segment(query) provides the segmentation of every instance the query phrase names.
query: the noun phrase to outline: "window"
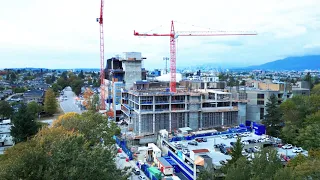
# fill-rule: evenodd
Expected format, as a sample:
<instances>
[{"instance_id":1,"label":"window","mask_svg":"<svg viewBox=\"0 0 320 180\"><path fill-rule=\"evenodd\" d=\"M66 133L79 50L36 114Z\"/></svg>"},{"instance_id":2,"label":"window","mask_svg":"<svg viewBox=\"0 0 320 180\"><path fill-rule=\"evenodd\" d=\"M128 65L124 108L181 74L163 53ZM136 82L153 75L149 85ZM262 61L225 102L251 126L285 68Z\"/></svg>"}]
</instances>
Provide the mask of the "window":
<instances>
[{"instance_id":1,"label":"window","mask_svg":"<svg viewBox=\"0 0 320 180\"><path fill-rule=\"evenodd\" d=\"M257 94L257 99L264 99L264 94Z\"/></svg>"},{"instance_id":2,"label":"window","mask_svg":"<svg viewBox=\"0 0 320 180\"><path fill-rule=\"evenodd\" d=\"M259 105L264 105L264 101L258 100L257 103Z\"/></svg>"},{"instance_id":3,"label":"window","mask_svg":"<svg viewBox=\"0 0 320 180\"><path fill-rule=\"evenodd\" d=\"M260 119L264 119L264 108L260 108Z\"/></svg>"}]
</instances>

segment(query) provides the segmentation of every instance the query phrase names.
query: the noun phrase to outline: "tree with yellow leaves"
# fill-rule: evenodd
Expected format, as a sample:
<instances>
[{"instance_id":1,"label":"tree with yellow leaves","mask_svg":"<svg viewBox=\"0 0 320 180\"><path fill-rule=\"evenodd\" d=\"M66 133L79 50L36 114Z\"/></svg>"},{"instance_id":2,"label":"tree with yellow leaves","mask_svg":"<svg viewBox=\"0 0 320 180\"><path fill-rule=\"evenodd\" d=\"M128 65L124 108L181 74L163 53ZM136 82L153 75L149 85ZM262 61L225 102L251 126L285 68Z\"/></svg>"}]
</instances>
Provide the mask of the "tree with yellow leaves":
<instances>
[{"instance_id":1,"label":"tree with yellow leaves","mask_svg":"<svg viewBox=\"0 0 320 180\"><path fill-rule=\"evenodd\" d=\"M97 106L99 101L99 99L98 95L95 94L91 89L92 88L87 88L83 95L84 99L83 105L85 106L87 110L96 111L98 110Z\"/></svg>"}]
</instances>

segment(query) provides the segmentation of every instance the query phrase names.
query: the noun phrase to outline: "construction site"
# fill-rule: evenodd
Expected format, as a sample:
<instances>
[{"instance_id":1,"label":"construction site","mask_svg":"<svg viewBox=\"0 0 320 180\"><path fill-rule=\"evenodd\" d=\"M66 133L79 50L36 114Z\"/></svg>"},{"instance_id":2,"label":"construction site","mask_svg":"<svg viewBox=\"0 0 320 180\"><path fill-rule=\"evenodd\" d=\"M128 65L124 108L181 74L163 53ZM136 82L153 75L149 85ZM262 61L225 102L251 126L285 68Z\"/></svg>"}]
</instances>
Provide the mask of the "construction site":
<instances>
[{"instance_id":1,"label":"construction site","mask_svg":"<svg viewBox=\"0 0 320 180\"><path fill-rule=\"evenodd\" d=\"M123 93L123 96L122 111L129 119L129 125L135 134L138 136L153 134L157 133L160 129L165 129L170 132L178 131L178 128L187 127L191 128L192 130L207 129L224 126L232 126L238 124L238 110L237 103L233 102L231 97L231 93L224 92L216 90L205 90L189 91L181 89L177 89L177 93L172 94L164 89L150 89L146 90L133 90Z\"/></svg>"},{"instance_id":2,"label":"construction site","mask_svg":"<svg viewBox=\"0 0 320 180\"><path fill-rule=\"evenodd\" d=\"M100 17L96 19L100 26L100 79L101 83L100 94L100 110L106 111L110 119L117 121L126 121L129 127L128 130L132 132L134 140L149 135L156 134L159 130L164 129L174 133L178 128L187 127L193 130L198 130L235 125L239 123L238 119L245 119L245 117L238 117L246 113L239 113L238 103L241 103L230 93L225 91L225 82L219 82L218 77L209 77L202 80L194 80L189 82L178 80L176 70L176 40L178 37L205 36L251 36L258 35L254 32L202 31L175 31L174 21L171 21L170 33L163 34L153 33L140 33L136 31L132 32L134 36L142 37L168 37L170 44L170 58L164 58L167 68L167 60L170 60L170 80L159 82L154 82L147 79L147 72L142 66L142 61L146 59L140 52L127 52L108 59L105 67L104 50L104 40L103 15L104 1L101 0Z\"/></svg>"}]
</instances>

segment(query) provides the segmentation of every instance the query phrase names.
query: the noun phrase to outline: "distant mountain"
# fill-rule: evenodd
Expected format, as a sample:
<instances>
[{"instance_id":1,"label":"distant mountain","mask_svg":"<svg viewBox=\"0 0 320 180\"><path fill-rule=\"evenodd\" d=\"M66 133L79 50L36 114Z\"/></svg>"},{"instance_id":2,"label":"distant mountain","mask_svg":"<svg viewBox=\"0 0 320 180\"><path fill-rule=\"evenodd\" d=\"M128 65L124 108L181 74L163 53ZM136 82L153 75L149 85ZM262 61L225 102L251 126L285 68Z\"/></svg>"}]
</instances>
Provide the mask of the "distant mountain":
<instances>
[{"instance_id":1,"label":"distant mountain","mask_svg":"<svg viewBox=\"0 0 320 180\"><path fill-rule=\"evenodd\" d=\"M244 69L248 69L252 70L254 69L265 70L303 70L308 69L315 70L320 69L320 55L311 55L309 56L294 57L290 57L283 59L274 61L260 65L255 66L251 66Z\"/></svg>"}]
</instances>

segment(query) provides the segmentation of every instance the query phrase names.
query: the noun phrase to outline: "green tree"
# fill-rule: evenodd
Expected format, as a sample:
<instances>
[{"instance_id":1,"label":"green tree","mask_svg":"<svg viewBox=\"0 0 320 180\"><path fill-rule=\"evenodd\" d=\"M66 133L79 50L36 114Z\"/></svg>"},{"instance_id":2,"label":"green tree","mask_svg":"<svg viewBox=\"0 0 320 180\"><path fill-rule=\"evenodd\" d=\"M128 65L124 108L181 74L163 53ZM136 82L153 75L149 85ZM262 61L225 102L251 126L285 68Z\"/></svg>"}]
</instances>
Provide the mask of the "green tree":
<instances>
[{"instance_id":1,"label":"green tree","mask_svg":"<svg viewBox=\"0 0 320 180\"><path fill-rule=\"evenodd\" d=\"M62 90L62 87L56 83L53 83L51 89L52 87L52 89L55 93L57 96L59 92L60 91Z\"/></svg>"},{"instance_id":2,"label":"green tree","mask_svg":"<svg viewBox=\"0 0 320 180\"><path fill-rule=\"evenodd\" d=\"M304 77L304 81L307 81L309 84L311 90L313 87L312 78L310 72L308 72Z\"/></svg>"},{"instance_id":3,"label":"green tree","mask_svg":"<svg viewBox=\"0 0 320 180\"><path fill-rule=\"evenodd\" d=\"M311 91L311 94L318 95L320 95L320 84L318 84L314 86Z\"/></svg>"},{"instance_id":4,"label":"green tree","mask_svg":"<svg viewBox=\"0 0 320 180\"><path fill-rule=\"evenodd\" d=\"M79 79L75 79L75 80L71 82L71 87L73 91L76 95L79 95L81 93L81 89L83 85L83 81Z\"/></svg>"},{"instance_id":5,"label":"green tree","mask_svg":"<svg viewBox=\"0 0 320 180\"><path fill-rule=\"evenodd\" d=\"M52 89L50 88L46 91L45 95L44 106L44 111L51 115L52 115L57 112L57 106L58 108L56 97L55 99L55 95Z\"/></svg>"},{"instance_id":6,"label":"green tree","mask_svg":"<svg viewBox=\"0 0 320 180\"><path fill-rule=\"evenodd\" d=\"M12 118L12 122L13 126L11 128L11 135L12 135L14 139L13 139L15 143L19 143L20 142L25 141L30 137L36 134L38 130L39 126L35 120L34 115L33 113L28 111L28 109L26 105L22 104L18 111Z\"/></svg>"},{"instance_id":7,"label":"green tree","mask_svg":"<svg viewBox=\"0 0 320 180\"><path fill-rule=\"evenodd\" d=\"M1 178L8 179L30 179L35 180L50 179L54 180L67 179L73 180L82 179L104 180L115 179L124 180L128 177L126 172L117 169L114 160L114 153L111 151L100 146L90 148L84 137L80 134L67 131L62 128L44 128L32 139L24 143L20 143L7 150L6 154L0 159L1 164L0 171Z\"/></svg>"},{"instance_id":8,"label":"green tree","mask_svg":"<svg viewBox=\"0 0 320 180\"><path fill-rule=\"evenodd\" d=\"M53 84L56 80L56 78L54 74L51 76L51 81Z\"/></svg>"},{"instance_id":9,"label":"green tree","mask_svg":"<svg viewBox=\"0 0 320 180\"><path fill-rule=\"evenodd\" d=\"M16 93L24 93L26 90L26 88L22 87L17 87L13 89L13 92Z\"/></svg>"},{"instance_id":10,"label":"green tree","mask_svg":"<svg viewBox=\"0 0 320 180\"><path fill-rule=\"evenodd\" d=\"M78 75L79 78L83 80L85 77L82 69Z\"/></svg>"},{"instance_id":11,"label":"green tree","mask_svg":"<svg viewBox=\"0 0 320 180\"><path fill-rule=\"evenodd\" d=\"M0 103L0 117L1 119L10 118L12 116L13 112L13 110L9 103L7 101L1 100Z\"/></svg>"},{"instance_id":12,"label":"green tree","mask_svg":"<svg viewBox=\"0 0 320 180\"><path fill-rule=\"evenodd\" d=\"M241 86L245 86L246 85L246 81L244 80L242 80L240 84Z\"/></svg>"},{"instance_id":13,"label":"green tree","mask_svg":"<svg viewBox=\"0 0 320 180\"><path fill-rule=\"evenodd\" d=\"M233 164L228 168L226 175L225 180L246 180L250 179L252 175L251 171L251 165L247 160L245 157L241 157Z\"/></svg>"},{"instance_id":14,"label":"green tree","mask_svg":"<svg viewBox=\"0 0 320 180\"><path fill-rule=\"evenodd\" d=\"M267 134L274 137L279 137L280 135L281 128L283 124L283 123L281 120L281 112L278 104L278 100L276 96L273 93L268 100L267 104L266 105L266 109L267 113L262 121L262 122L266 127Z\"/></svg>"},{"instance_id":15,"label":"green tree","mask_svg":"<svg viewBox=\"0 0 320 180\"><path fill-rule=\"evenodd\" d=\"M53 124L54 127L59 127L61 126L66 129L70 131L77 131L84 135L88 141L91 145L100 143L101 138L102 138L109 141L104 142L105 145L110 145L114 144L113 135L119 135L119 129L116 124L112 122L108 123L107 117L105 117L98 113L91 111L87 111L89 112L84 112L81 116L79 115L74 115L74 117L70 117L70 115L62 116L60 117L58 121Z\"/></svg>"},{"instance_id":16,"label":"green tree","mask_svg":"<svg viewBox=\"0 0 320 180\"><path fill-rule=\"evenodd\" d=\"M228 160L228 161L227 165L231 165L235 163L241 156L242 158L242 154L243 146L241 142L241 138L239 137L237 137L237 139L234 145L234 146L231 147L231 153L230 151L231 160Z\"/></svg>"},{"instance_id":17,"label":"green tree","mask_svg":"<svg viewBox=\"0 0 320 180\"><path fill-rule=\"evenodd\" d=\"M88 80L88 84L91 85L92 85L92 78L89 78Z\"/></svg>"},{"instance_id":18,"label":"green tree","mask_svg":"<svg viewBox=\"0 0 320 180\"><path fill-rule=\"evenodd\" d=\"M33 101L27 104L27 111L33 114L35 119L37 118L40 112L42 112L43 108L42 105L39 104Z\"/></svg>"},{"instance_id":19,"label":"green tree","mask_svg":"<svg viewBox=\"0 0 320 180\"><path fill-rule=\"evenodd\" d=\"M47 76L45 79L46 84L51 84L52 82L52 80L50 76Z\"/></svg>"}]
</instances>

